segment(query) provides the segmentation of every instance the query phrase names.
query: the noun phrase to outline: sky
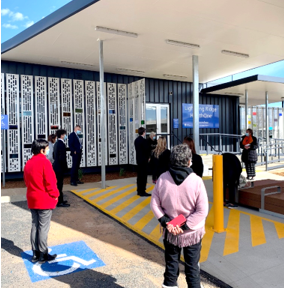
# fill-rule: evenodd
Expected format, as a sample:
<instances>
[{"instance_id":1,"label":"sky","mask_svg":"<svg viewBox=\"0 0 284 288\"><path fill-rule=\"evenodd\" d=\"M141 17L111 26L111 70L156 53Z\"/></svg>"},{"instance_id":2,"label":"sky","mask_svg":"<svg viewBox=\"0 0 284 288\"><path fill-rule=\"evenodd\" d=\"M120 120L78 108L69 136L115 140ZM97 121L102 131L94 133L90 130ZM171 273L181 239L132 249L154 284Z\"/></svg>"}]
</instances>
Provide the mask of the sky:
<instances>
[{"instance_id":1,"label":"sky","mask_svg":"<svg viewBox=\"0 0 284 288\"><path fill-rule=\"evenodd\" d=\"M11 38L32 25L61 7L71 1L69 0L1 0L1 43L2 43Z\"/></svg>"}]
</instances>

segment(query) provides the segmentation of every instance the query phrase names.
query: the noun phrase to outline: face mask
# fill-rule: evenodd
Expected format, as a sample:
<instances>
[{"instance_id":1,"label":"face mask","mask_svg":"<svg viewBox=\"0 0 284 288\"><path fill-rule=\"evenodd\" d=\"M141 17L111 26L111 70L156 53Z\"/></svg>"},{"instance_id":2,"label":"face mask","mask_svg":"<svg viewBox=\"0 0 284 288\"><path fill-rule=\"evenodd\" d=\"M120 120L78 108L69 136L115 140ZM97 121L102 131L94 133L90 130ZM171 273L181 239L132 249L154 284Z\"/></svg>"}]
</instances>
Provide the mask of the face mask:
<instances>
[{"instance_id":1,"label":"face mask","mask_svg":"<svg viewBox=\"0 0 284 288\"><path fill-rule=\"evenodd\" d=\"M67 140L67 135L64 135L64 140Z\"/></svg>"},{"instance_id":2,"label":"face mask","mask_svg":"<svg viewBox=\"0 0 284 288\"><path fill-rule=\"evenodd\" d=\"M245 133L246 136L249 136L249 133Z\"/></svg>"},{"instance_id":3,"label":"face mask","mask_svg":"<svg viewBox=\"0 0 284 288\"><path fill-rule=\"evenodd\" d=\"M49 149L48 150L47 149L45 153L47 153L44 155L48 156L50 151Z\"/></svg>"},{"instance_id":4,"label":"face mask","mask_svg":"<svg viewBox=\"0 0 284 288\"><path fill-rule=\"evenodd\" d=\"M77 134L81 134L81 131L79 130L77 130Z\"/></svg>"},{"instance_id":5,"label":"face mask","mask_svg":"<svg viewBox=\"0 0 284 288\"><path fill-rule=\"evenodd\" d=\"M157 139L155 138L157 137L153 137L153 140Z\"/></svg>"}]
</instances>

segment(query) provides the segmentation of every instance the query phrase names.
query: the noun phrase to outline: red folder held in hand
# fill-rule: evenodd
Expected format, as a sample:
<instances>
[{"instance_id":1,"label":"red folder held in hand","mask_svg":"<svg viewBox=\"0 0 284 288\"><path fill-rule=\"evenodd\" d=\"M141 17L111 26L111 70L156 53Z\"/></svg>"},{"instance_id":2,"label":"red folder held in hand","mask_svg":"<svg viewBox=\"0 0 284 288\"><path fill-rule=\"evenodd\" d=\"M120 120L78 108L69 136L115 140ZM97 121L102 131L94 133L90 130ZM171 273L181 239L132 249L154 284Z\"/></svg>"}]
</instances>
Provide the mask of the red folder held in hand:
<instances>
[{"instance_id":1,"label":"red folder held in hand","mask_svg":"<svg viewBox=\"0 0 284 288\"><path fill-rule=\"evenodd\" d=\"M178 224L179 227L183 226L186 222L186 218L181 214L179 216L171 220L168 224L170 224L174 226L175 228Z\"/></svg>"}]
</instances>

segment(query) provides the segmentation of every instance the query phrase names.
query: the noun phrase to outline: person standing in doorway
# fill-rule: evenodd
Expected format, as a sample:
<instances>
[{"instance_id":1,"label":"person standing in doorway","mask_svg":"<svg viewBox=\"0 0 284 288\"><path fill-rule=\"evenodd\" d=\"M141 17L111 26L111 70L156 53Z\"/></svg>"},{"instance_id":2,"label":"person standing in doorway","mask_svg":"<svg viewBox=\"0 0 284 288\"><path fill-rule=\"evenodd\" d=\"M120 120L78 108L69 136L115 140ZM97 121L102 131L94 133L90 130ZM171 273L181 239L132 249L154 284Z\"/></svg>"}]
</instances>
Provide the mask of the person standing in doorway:
<instances>
[{"instance_id":1,"label":"person standing in doorway","mask_svg":"<svg viewBox=\"0 0 284 288\"><path fill-rule=\"evenodd\" d=\"M63 198L63 185L64 175L68 168L67 164L66 155L66 146L64 142L67 138L66 134L66 130L60 129L56 131L56 134L58 139L54 146L54 159L53 168L55 172L57 180L57 187L59 191L60 195L58 199L57 207L69 207L70 205Z\"/></svg>"},{"instance_id":2,"label":"person standing in doorway","mask_svg":"<svg viewBox=\"0 0 284 288\"><path fill-rule=\"evenodd\" d=\"M48 136L49 150L49 155L48 153L47 158L53 165L54 159L53 151L55 140L56 142L56 135L54 134L52 134Z\"/></svg>"},{"instance_id":3,"label":"person standing in doorway","mask_svg":"<svg viewBox=\"0 0 284 288\"><path fill-rule=\"evenodd\" d=\"M147 175L147 170L149 159L149 146L147 140L145 139L146 129L143 127L139 127L138 132L139 136L136 138L134 143L136 152L137 172L137 195L141 196L142 197L146 197L151 196L150 194L146 193Z\"/></svg>"},{"instance_id":4,"label":"person standing in doorway","mask_svg":"<svg viewBox=\"0 0 284 288\"><path fill-rule=\"evenodd\" d=\"M81 129L80 125L76 125L73 132L69 135L69 145L71 152L72 160L71 179L70 184L73 186L77 186L77 184L82 184L84 183L80 181L78 177L78 171L80 167L81 158L82 154L82 145L79 136L81 133Z\"/></svg>"},{"instance_id":5,"label":"person standing in doorway","mask_svg":"<svg viewBox=\"0 0 284 288\"><path fill-rule=\"evenodd\" d=\"M256 175L255 169L255 165L257 161L258 155L257 157L256 149L258 149L258 145L257 138L253 136L253 132L252 129L247 129L245 134L242 138L240 144L240 148L243 149L241 158L242 160L245 164L247 175L247 179L249 180L253 180Z\"/></svg>"},{"instance_id":6,"label":"person standing in doorway","mask_svg":"<svg viewBox=\"0 0 284 288\"><path fill-rule=\"evenodd\" d=\"M148 138L146 139L148 143L149 146L150 156L156 147L157 145L156 133L153 131L152 130Z\"/></svg>"},{"instance_id":7,"label":"person standing in doorway","mask_svg":"<svg viewBox=\"0 0 284 288\"><path fill-rule=\"evenodd\" d=\"M31 261L34 262L44 263L55 259L57 255L52 255L48 254L48 249L47 242L53 208L54 209L58 201L59 192L56 185L56 177L50 161L46 157L49 152L48 141L41 139L33 141L31 150L33 154L32 159L28 160L24 168L24 180L27 187L27 191L26 195L27 199L28 207L31 211L32 219L32 225L30 238L33 254Z\"/></svg>"}]
</instances>

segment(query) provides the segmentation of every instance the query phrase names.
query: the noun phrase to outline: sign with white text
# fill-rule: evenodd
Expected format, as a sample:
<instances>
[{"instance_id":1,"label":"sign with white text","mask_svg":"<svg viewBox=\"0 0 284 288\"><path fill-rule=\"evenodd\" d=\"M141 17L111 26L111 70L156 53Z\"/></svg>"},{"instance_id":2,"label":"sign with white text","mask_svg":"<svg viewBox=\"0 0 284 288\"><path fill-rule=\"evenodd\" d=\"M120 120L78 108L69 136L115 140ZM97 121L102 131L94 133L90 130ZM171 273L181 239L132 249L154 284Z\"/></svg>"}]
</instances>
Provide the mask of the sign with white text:
<instances>
[{"instance_id":1,"label":"sign with white text","mask_svg":"<svg viewBox=\"0 0 284 288\"><path fill-rule=\"evenodd\" d=\"M200 104L199 107L199 128L219 128L219 105L208 105ZM193 104L182 103L182 128L193 128Z\"/></svg>"}]
</instances>

